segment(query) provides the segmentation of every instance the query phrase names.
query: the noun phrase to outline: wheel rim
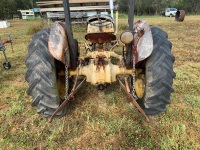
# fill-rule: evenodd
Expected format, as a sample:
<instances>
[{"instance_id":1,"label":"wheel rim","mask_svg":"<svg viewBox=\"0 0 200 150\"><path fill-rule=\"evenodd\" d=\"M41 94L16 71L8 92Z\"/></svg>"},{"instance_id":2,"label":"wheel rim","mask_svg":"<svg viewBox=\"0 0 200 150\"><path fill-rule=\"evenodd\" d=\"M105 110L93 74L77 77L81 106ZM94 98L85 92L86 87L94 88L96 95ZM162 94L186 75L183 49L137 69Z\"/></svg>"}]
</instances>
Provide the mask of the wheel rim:
<instances>
[{"instance_id":1,"label":"wheel rim","mask_svg":"<svg viewBox=\"0 0 200 150\"><path fill-rule=\"evenodd\" d=\"M136 69L135 84L135 90L137 96L139 96L137 97L141 99L144 95L145 91L145 74L142 73L143 70L141 69Z\"/></svg>"},{"instance_id":2,"label":"wheel rim","mask_svg":"<svg viewBox=\"0 0 200 150\"><path fill-rule=\"evenodd\" d=\"M5 62L3 65L4 69L8 70L9 69L11 68L10 62Z\"/></svg>"}]
</instances>

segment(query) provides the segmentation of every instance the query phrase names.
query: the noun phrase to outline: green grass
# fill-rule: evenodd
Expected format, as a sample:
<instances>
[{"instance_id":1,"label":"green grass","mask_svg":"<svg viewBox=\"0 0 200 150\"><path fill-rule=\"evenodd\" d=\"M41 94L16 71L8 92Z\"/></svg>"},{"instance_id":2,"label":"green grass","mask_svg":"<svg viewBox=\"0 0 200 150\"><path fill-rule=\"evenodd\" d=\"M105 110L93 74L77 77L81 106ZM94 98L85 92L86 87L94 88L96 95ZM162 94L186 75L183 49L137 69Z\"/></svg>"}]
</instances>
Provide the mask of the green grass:
<instances>
[{"instance_id":1,"label":"green grass","mask_svg":"<svg viewBox=\"0 0 200 150\"><path fill-rule=\"evenodd\" d=\"M0 149L5 150L10 150L33 149L39 150L48 149L52 150L73 149L104 149L108 150L119 149L124 150L131 149L147 150L151 149L164 150L178 149L183 150L196 150L200 149L200 126L200 77L199 73L200 69L200 45L199 41L200 37L200 16L186 16L184 22L175 22L174 18L141 16L150 24L160 27L168 33L169 38L173 45L172 51L176 58L174 65L174 70L177 74L173 84L175 91L171 97L172 103L168 107L166 112L156 116L150 116L151 123L147 123L142 115L136 110L131 102L127 99L125 94L119 87L118 82L109 86L106 92L100 92L94 87L88 83L85 83L83 88L76 94L76 99L69 104L67 115L59 119L55 119L51 124L44 118L36 113L36 108L31 107L32 98L26 95L28 84L23 77L26 71L24 60L27 54L27 46L31 38L30 29L41 27L41 21L24 21L20 20L16 21L9 20L12 26L6 29L1 29L0 38L5 39L4 33L9 32L13 38L14 53L12 53L9 45L6 46L6 52L13 68L9 70L5 70L0 66L0 143ZM84 26L73 26L74 37L83 42L86 31ZM127 24L127 18L122 16L118 23L121 25L120 34ZM0 63L4 63L4 57L0 52Z\"/></svg>"}]
</instances>

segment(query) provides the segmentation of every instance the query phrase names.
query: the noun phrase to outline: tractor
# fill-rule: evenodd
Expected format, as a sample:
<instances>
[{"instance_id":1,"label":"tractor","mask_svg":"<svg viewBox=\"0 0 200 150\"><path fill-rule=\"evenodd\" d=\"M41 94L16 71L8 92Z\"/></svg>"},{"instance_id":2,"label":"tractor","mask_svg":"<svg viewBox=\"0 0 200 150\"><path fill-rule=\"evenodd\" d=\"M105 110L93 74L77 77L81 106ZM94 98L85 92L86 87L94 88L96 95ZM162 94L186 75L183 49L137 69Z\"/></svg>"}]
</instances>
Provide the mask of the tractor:
<instances>
[{"instance_id":1,"label":"tractor","mask_svg":"<svg viewBox=\"0 0 200 150\"><path fill-rule=\"evenodd\" d=\"M50 123L54 117L58 118L65 115L67 111L67 105L81 87L84 82L88 82L95 86L100 90L106 90L106 87L115 82L119 82L119 84L138 110L145 118L148 123L149 121L148 115L155 115L166 111L166 105L171 103L170 96L174 90L172 86L174 78L176 74L173 70L173 65L175 58L171 52L172 44L168 39L167 33L158 27L148 25L146 21L142 19L134 22L134 0L129 0L128 26L126 30L122 32L118 40L115 32L115 26L112 16L99 14L92 16L87 19L87 33L85 36L85 54L80 56L79 47L79 42L73 37L72 28L70 17L70 13L69 0L63 0L63 4L65 16L65 22L58 21L54 22L50 28L41 30L34 35L28 47L28 53L25 59L27 70L25 78L29 85L27 92L28 95L32 96L32 106L37 106L37 112L47 118L49 118ZM115 48L122 44L120 53L116 53Z\"/></svg>"}]
</instances>

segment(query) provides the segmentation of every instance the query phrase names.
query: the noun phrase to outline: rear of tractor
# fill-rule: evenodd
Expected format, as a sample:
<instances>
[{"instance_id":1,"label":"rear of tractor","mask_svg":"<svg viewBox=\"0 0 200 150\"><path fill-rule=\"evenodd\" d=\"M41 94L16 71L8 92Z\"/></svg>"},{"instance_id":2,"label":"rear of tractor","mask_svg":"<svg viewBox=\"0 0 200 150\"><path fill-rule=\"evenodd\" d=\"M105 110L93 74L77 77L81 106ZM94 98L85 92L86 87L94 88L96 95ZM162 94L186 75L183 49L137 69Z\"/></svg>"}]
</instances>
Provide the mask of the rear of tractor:
<instances>
[{"instance_id":1,"label":"rear of tractor","mask_svg":"<svg viewBox=\"0 0 200 150\"><path fill-rule=\"evenodd\" d=\"M129 17L129 29L123 32L118 40L114 32L114 23L112 17L103 15L96 15L87 19L87 33L85 36L85 55L79 55L79 48L77 40L74 39L71 29L69 10L69 4L68 0L64 0L65 19L65 23L59 22L55 22L50 29L45 29L40 31L33 36L28 48L28 54L25 60L27 71L25 77L29 84L27 93L33 97L32 106L37 106L37 112L46 117L60 117L66 114L66 105L74 96L85 80L90 83L102 90L112 83L118 81L124 91L133 102L136 107L145 117L148 122L148 115L153 115L166 111L166 105L170 103L170 94L174 91L172 86L175 75L173 68L173 64L175 59L171 52L172 45L168 38L167 34L162 30L156 27L148 25L146 21L140 20L133 24L134 6L134 0L130 0ZM115 51L116 47L121 45L122 49L120 53Z\"/></svg>"}]
</instances>

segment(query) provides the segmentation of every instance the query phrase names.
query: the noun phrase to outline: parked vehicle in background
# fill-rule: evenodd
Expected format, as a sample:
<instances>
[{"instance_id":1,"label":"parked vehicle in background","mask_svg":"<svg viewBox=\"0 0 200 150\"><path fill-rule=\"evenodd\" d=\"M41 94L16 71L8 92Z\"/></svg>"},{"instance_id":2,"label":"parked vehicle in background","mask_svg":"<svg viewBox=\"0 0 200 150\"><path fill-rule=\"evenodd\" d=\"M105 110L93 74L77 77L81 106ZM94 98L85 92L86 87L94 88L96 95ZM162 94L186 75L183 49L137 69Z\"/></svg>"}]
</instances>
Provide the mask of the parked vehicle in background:
<instances>
[{"instance_id":1,"label":"parked vehicle in background","mask_svg":"<svg viewBox=\"0 0 200 150\"><path fill-rule=\"evenodd\" d=\"M168 17L175 17L177 10L176 8L166 8L165 12L165 16Z\"/></svg>"}]
</instances>

